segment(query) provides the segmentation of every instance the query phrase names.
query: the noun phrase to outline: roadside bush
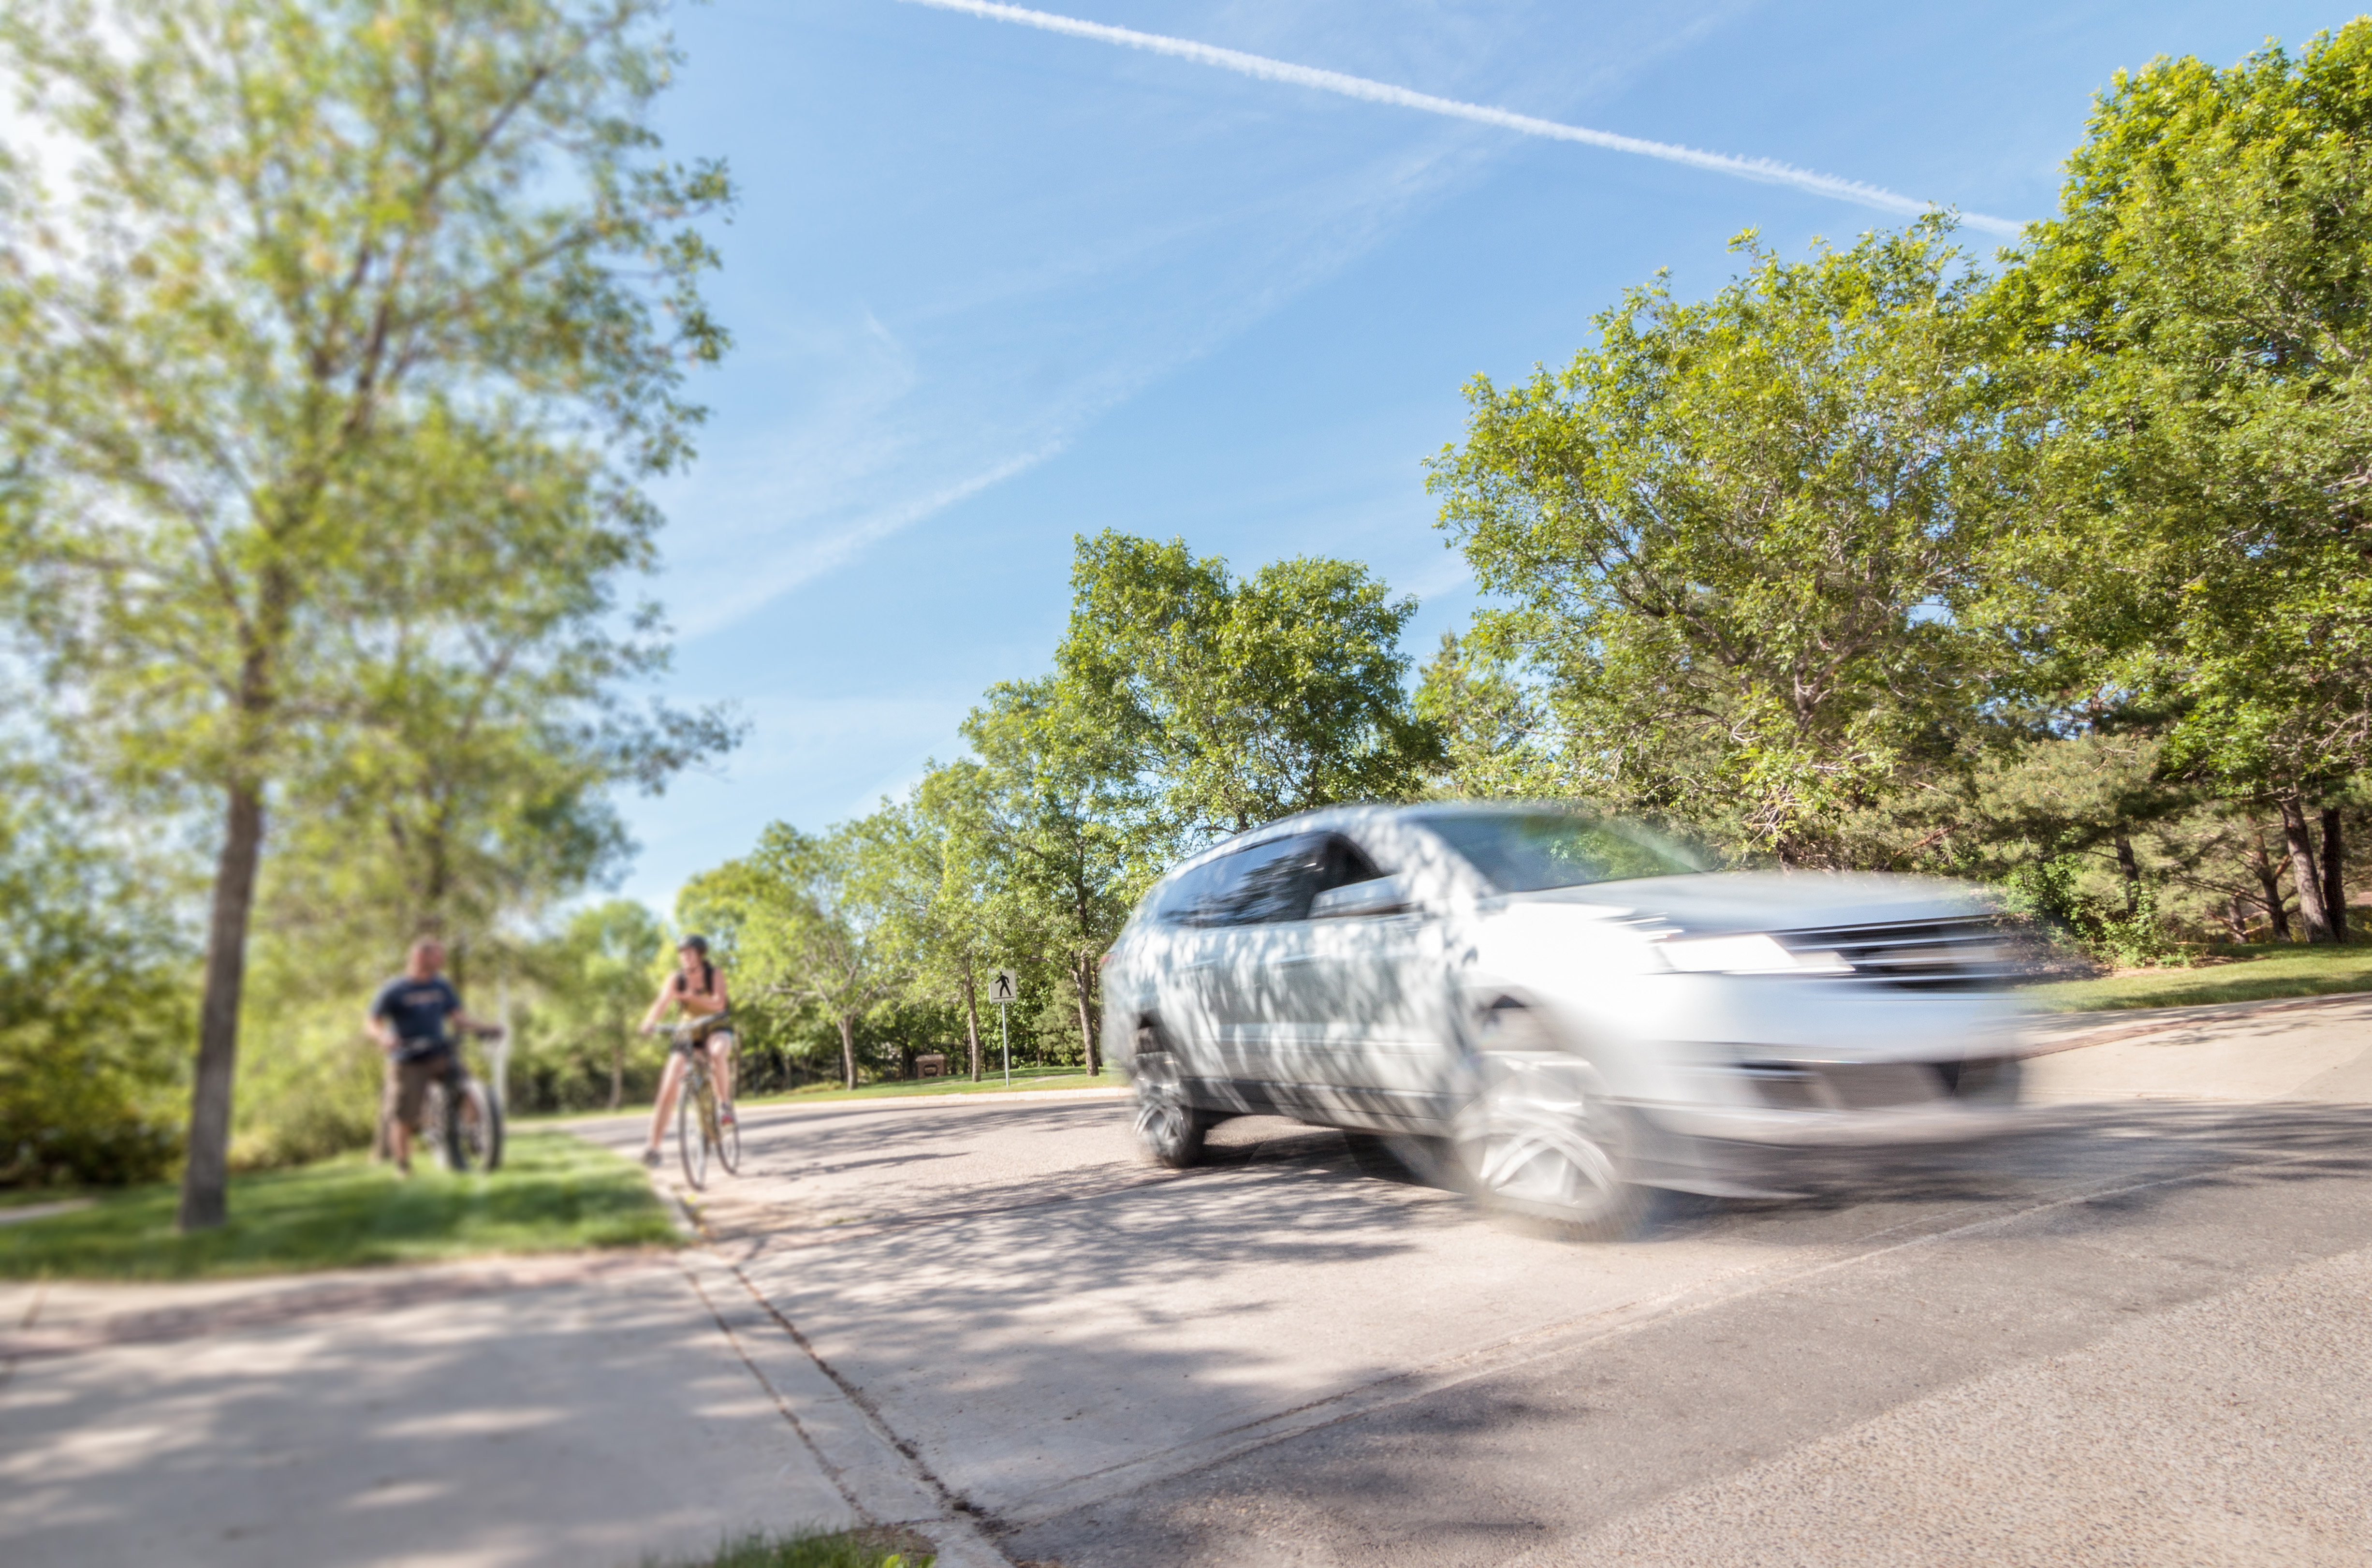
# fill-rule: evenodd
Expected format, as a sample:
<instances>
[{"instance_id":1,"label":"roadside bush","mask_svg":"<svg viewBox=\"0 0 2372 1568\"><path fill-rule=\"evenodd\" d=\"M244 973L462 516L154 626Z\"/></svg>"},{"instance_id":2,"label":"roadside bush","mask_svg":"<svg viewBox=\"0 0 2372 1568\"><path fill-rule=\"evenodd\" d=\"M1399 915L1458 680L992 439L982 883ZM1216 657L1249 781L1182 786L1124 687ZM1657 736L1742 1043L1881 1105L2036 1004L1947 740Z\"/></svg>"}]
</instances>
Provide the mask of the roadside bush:
<instances>
[{"instance_id":1,"label":"roadside bush","mask_svg":"<svg viewBox=\"0 0 2372 1568\"><path fill-rule=\"evenodd\" d=\"M247 1171L299 1165L373 1145L384 1079L381 1052L359 1026L368 998L366 993L297 1007L251 1008L243 1027L242 1061L235 1104L230 1158L233 1168Z\"/></svg>"},{"instance_id":2,"label":"roadside bush","mask_svg":"<svg viewBox=\"0 0 2372 1568\"><path fill-rule=\"evenodd\" d=\"M131 1183L164 1175L179 1156L184 1102L184 1050L193 1032L193 980L187 946L164 913L165 899L119 861L91 846L82 826L34 805L44 794L22 777L7 777L0 803L0 1187Z\"/></svg>"}]
</instances>

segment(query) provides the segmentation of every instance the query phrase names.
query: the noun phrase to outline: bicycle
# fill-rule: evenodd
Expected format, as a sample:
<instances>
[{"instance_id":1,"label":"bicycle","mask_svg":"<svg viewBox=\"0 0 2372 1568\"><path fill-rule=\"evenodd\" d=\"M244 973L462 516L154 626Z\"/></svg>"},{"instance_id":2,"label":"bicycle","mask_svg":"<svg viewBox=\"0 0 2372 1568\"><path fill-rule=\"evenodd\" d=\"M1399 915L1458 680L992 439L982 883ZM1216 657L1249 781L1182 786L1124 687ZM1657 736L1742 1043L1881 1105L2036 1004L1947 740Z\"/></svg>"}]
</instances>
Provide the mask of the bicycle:
<instances>
[{"instance_id":1,"label":"bicycle","mask_svg":"<svg viewBox=\"0 0 2372 1568\"><path fill-rule=\"evenodd\" d=\"M738 1121L723 1121L709 1063L702 1025L705 1019L676 1026L671 1032L673 1048L684 1053L687 1070L680 1089L676 1116L680 1161L690 1187L696 1191L703 1190L709 1156L713 1153L727 1174L738 1174L740 1154Z\"/></svg>"},{"instance_id":2,"label":"bicycle","mask_svg":"<svg viewBox=\"0 0 2372 1568\"><path fill-rule=\"evenodd\" d=\"M500 1167L504 1151L504 1128L501 1108L482 1081L470 1073L456 1051L449 1073L429 1084L423 1103L420 1136L433 1156L441 1160L452 1172L465 1173L473 1168L491 1174ZM495 1038L500 1029L470 1030L480 1038Z\"/></svg>"}]
</instances>

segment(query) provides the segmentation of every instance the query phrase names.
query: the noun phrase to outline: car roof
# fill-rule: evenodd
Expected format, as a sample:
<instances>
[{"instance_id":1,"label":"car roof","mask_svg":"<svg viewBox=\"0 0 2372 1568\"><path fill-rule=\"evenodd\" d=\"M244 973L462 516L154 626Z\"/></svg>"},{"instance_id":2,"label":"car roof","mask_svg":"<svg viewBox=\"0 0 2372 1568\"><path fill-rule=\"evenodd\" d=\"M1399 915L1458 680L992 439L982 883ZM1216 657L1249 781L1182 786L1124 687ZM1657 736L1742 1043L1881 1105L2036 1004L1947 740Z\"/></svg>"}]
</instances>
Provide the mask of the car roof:
<instances>
[{"instance_id":1,"label":"car roof","mask_svg":"<svg viewBox=\"0 0 2372 1568\"><path fill-rule=\"evenodd\" d=\"M1581 814L1581 808L1566 802L1535 799L1449 799L1412 803L1341 805L1314 808L1250 828L1181 860L1164 872L1164 879L1209 862L1281 838L1314 831L1341 830L1401 822L1423 823L1429 818L1450 814L1499 813L1510 815L1548 811L1563 814Z\"/></svg>"}]
</instances>

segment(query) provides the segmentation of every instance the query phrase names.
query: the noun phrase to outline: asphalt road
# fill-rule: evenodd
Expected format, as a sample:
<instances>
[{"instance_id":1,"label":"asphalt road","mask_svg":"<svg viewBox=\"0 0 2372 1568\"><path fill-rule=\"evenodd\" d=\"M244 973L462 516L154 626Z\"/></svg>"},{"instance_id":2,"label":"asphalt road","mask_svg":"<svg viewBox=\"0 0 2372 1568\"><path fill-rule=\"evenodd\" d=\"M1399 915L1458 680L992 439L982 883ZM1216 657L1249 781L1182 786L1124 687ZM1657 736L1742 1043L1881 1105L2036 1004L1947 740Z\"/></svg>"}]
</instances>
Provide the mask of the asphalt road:
<instances>
[{"instance_id":1,"label":"asphalt road","mask_svg":"<svg viewBox=\"0 0 2372 1568\"><path fill-rule=\"evenodd\" d=\"M976 1514L1015 1562L1064 1564L1931 1563L2363 1563L2372 1545L2372 1004L2203 1016L2035 1063L2042 1111L2026 1135L1791 1202L1674 1201L1635 1241L1576 1247L1490 1225L1459 1197L1394 1175L1334 1134L1268 1119L1228 1123L1205 1170L1165 1174L1134 1158L1122 1103L1092 1098L750 1111L744 1171L696 1201L719 1251L959 1505ZM588 1132L624 1144L640 1130L614 1121Z\"/></svg>"}]
</instances>

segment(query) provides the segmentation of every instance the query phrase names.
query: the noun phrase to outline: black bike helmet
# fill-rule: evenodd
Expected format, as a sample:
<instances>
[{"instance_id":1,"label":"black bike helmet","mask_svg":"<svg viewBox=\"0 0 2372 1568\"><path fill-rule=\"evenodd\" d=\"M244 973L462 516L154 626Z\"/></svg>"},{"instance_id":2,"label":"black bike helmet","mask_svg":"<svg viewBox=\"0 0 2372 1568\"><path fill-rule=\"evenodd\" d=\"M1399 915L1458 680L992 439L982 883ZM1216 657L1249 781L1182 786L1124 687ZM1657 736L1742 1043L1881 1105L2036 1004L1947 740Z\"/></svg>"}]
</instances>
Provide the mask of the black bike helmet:
<instances>
[{"instance_id":1,"label":"black bike helmet","mask_svg":"<svg viewBox=\"0 0 2372 1568\"><path fill-rule=\"evenodd\" d=\"M677 946L679 951L686 949L693 950L705 958L709 950L709 944L704 936L698 935L688 935L680 940Z\"/></svg>"}]
</instances>

